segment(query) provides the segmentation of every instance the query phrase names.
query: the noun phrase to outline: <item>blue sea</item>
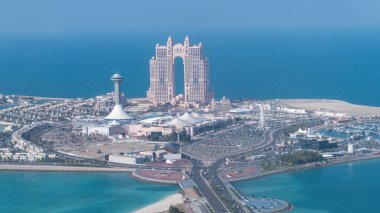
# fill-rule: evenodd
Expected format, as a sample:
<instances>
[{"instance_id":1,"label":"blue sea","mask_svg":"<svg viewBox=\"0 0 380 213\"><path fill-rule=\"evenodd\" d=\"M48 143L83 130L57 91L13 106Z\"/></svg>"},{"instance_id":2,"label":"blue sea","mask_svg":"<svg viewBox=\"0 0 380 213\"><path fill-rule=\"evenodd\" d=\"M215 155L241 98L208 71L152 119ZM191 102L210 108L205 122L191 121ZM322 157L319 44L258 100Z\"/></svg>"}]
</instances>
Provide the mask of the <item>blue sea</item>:
<instances>
[{"instance_id":1,"label":"blue sea","mask_svg":"<svg viewBox=\"0 0 380 213\"><path fill-rule=\"evenodd\" d=\"M265 99L284 98L324 98L339 99L358 104L380 106L380 32L360 31L338 31L322 31L294 32L287 31L215 32L172 33L174 43L182 42L188 33L192 44L202 43L204 47L204 56L209 59L211 84L215 92L216 97ZM144 97L149 86L149 59L154 56L156 43L165 44L168 36L158 32L154 33L72 35L43 35L7 36L0 37L0 93L56 97L93 97L113 90L109 78L116 70L126 78L121 88L127 97ZM123 174L82 173L0 172L0 212L25 212L26 209L32 212L71 212L128 212L154 202L177 191L177 187L140 183ZM379 191L380 185L378 181L380 161L369 161L277 175L235 184L246 194L279 198L286 200L295 205L295 212L375 212L380 206L373 192ZM176 60L176 81L179 86L183 80L181 61ZM180 86L176 91L180 92L184 88Z\"/></svg>"},{"instance_id":2,"label":"blue sea","mask_svg":"<svg viewBox=\"0 0 380 213\"><path fill-rule=\"evenodd\" d=\"M158 201L169 195L176 193L180 189L175 186L143 183L131 178L126 174L122 173L87 173L43 172L18 172L0 171L0 212L5 213L9 212L18 213L28 212L39 213L106 213L124 213L131 212Z\"/></svg>"},{"instance_id":3,"label":"blue sea","mask_svg":"<svg viewBox=\"0 0 380 213\"><path fill-rule=\"evenodd\" d=\"M214 32L172 33L174 43L183 42L186 33L190 36L190 42L194 44L202 43L204 47L204 56L209 58L211 83L217 97L265 99L280 98L328 98L345 100L357 104L380 106L380 33L367 30L359 31L330 31L293 32L289 31ZM132 33L128 34L55 35L39 35L7 37L0 37L0 93L60 97L92 97L111 91L112 85L109 80L111 74L118 70L126 79L121 87L128 97L144 97L149 86L149 59L154 56L156 43L165 44L168 35L160 33ZM183 69L180 61L176 61L177 86L183 83ZM180 86L177 90L184 89Z\"/></svg>"},{"instance_id":4,"label":"blue sea","mask_svg":"<svg viewBox=\"0 0 380 213\"><path fill-rule=\"evenodd\" d=\"M281 199L290 202L294 207L292 213L354 213L363 212L370 213L379 212L380 206L379 197L377 193L380 191L380 186L379 182L380 176L379 170L380 166L380 159L366 161L340 164L331 166L294 172L279 174L248 181L233 184L245 195L261 197L266 196Z\"/></svg>"}]
</instances>

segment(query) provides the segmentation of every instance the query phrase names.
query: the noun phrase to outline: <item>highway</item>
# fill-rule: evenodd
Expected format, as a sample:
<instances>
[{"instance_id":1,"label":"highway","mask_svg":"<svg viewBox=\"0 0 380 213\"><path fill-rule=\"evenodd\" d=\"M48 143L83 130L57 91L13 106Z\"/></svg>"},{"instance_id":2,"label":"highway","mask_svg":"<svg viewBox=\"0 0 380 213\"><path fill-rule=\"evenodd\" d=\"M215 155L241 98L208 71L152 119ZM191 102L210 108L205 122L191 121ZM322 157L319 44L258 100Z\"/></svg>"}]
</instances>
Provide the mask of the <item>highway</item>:
<instances>
[{"instance_id":1,"label":"highway","mask_svg":"<svg viewBox=\"0 0 380 213\"><path fill-rule=\"evenodd\" d=\"M232 211L237 213L244 212L250 212L242 203L239 197L238 197L228 188L227 183L220 178L218 171L219 166L225 162L225 158L220 159L216 161L210 166L204 168L201 160L192 158L193 168L191 175L190 175L193 180L198 186L200 192L204 195L215 212L231 212L227 209L226 204L230 207ZM249 153L249 154L254 153L252 154L258 153L264 148L275 143L274 134L282 128L278 128L267 133L264 138L263 142L259 144L255 147L249 150L247 150L227 157L231 158L236 157L242 155Z\"/></svg>"},{"instance_id":2,"label":"highway","mask_svg":"<svg viewBox=\"0 0 380 213\"><path fill-rule=\"evenodd\" d=\"M202 175L203 169L202 171L203 163L197 159L193 159L193 167L191 175L190 175L192 179L197 185L199 190L207 200L215 212L229 212L227 208L215 193L211 188L211 187L206 181Z\"/></svg>"},{"instance_id":3,"label":"highway","mask_svg":"<svg viewBox=\"0 0 380 213\"><path fill-rule=\"evenodd\" d=\"M225 161L225 159L219 159L219 160L215 162L208 168L208 172L207 173L208 177L213 183L220 192L219 194L225 198L233 210L235 212L250 212L242 203L240 198L239 198L234 194L233 193L226 184L226 182L221 179L218 173L218 169ZM263 140L263 143L257 146L250 150L245 151L238 154L236 154L229 156L229 158L233 158L247 153L260 152L262 148L273 144L274 140L273 135L277 130L276 130L268 132L268 137Z\"/></svg>"}]
</instances>

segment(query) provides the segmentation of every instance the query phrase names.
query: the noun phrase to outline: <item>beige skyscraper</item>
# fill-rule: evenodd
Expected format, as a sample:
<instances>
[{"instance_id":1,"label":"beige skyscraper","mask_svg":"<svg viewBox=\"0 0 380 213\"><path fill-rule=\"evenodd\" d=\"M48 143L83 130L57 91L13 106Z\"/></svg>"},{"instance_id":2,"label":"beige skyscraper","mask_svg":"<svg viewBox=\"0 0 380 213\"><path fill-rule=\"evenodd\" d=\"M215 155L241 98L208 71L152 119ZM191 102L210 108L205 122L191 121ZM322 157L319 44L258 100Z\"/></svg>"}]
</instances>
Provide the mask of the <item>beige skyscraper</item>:
<instances>
[{"instance_id":1,"label":"beige skyscraper","mask_svg":"<svg viewBox=\"0 0 380 213\"><path fill-rule=\"evenodd\" d=\"M208 60L203 57L203 48L201 44L190 46L189 38L186 36L184 44L180 44L180 43L173 45L171 37L169 37L166 46L157 44L156 47L156 56L150 60L150 87L147 93L148 100L159 102L169 102L179 94L175 94L175 77L174 62L177 57L181 57L184 65L184 98L185 102L208 102L212 99L213 94L209 84L209 69Z\"/></svg>"}]
</instances>

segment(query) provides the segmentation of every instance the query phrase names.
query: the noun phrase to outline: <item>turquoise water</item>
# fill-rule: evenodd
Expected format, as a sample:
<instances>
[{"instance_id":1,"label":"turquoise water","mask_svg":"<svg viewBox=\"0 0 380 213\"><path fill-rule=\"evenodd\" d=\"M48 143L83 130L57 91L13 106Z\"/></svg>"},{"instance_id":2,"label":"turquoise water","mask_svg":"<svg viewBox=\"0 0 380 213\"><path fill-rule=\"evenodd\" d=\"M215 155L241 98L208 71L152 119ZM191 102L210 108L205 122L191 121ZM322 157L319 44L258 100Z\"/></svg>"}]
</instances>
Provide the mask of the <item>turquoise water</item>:
<instances>
[{"instance_id":1,"label":"turquoise water","mask_svg":"<svg viewBox=\"0 0 380 213\"><path fill-rule=\"evenodd\" d=\"M295 172L280 174L234 184L245 195L254 195L259 197L264 196L277 198L285 200L294 205L293 213L338 213L379 212L380 206L379 197L377 193L380 191L380 186L379 182L380 178L380 159L367 161L341 164L315 169L311 169Z\"/></svg>"},{"instance_id":2,"label":"turquoise water","mask_svg":"<svg viewBox=\"0 0 380 213\"><path fill-rule=\"evenodd\" d=\"M217 97L265 99L263 98L328 98L345 100L357 104L380 106L380 33L376 32L260 32L238 33L183 33L171 34L175 42L183 42L185 35L189 34L191 43L203 43L205 56L209 58L211 83ZM148 34L108 35L90 35L7 37L0 37L0 93L60 97L92 97L111 91L112 85L109 80L110 75L117 69L127 78L121 87L128 97L143 97L149 86L149 59L153 56L156 43L165 43L168 35ZM25 172L20 173L0 172L0 212L25 212L26 208L35 212L77 212L127 212L158 200L177 191L177 187L146 184L130 179L124 174L60 173L47 173ZM271 196L289 201L296 206L295 212L371 212L380 206L372 192L379 190L379 160L363 163L347 164L295 173L283 174L237 184L244 193Z\"/></svg>"},{"instance_id":3,"label":"turquoise water","mask_svg":"<svg viewBox=\"0 0 380 213\"><path fill-rule=\"evenodd\" d=\"M327 98L340 99L359 104L380 106L380 71L380 32L360 31L336 32L332 31L298 32L241 32L237 33L215 32L200 33L194 32L172 34L174 42L183 42L185 35L189 34L191 43L196 44L200 42L204 45L204 55L209 58L211 83L217 97L226 96L232 98ZM51 36L47 35L9 38L0 37L0 93L12 93L29 95L69 97L92 97L112 90L112 85L109 81L109 76L117 69L127 78L121 87L128 97L144 97L149 86L149 59L153 56L156 43L166 44L168 34L152 33L118 35L112 34Z\"/></svg>"},{"instance_id":4,"label":"turquoise water","mask_svg":"<svg viewBox=\"0 0 380 213\"><path fill-rule=\"evenodd\" d=\"M130 212L155 202L178 191L178 188L174 186L142 183L131 178L126 174L120 173L75 173L53 172L14 172L0 171L0 212L8 212L19 213L23 212L44 213L83 213L87 212L96 213L110 212L115 213L119 212L122 213Z\"/></svg>"}]
</instances>

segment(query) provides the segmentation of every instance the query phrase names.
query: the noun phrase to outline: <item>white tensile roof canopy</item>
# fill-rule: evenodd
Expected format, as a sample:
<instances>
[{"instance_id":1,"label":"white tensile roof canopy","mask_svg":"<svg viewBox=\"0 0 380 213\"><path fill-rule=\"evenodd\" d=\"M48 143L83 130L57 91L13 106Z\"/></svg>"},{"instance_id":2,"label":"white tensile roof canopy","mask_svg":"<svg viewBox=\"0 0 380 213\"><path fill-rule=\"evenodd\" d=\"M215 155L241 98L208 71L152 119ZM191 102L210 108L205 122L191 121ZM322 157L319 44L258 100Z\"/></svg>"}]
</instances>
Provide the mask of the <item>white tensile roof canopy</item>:
<instances>
[{"instance_id":1,"label":"white tensile roof canopy","mask_svg":"<svg viewBox=\"0 0 380 213\"><path fill-rule=\"evenodd\" d=\"M133 119L133 117L127 114L124 110L122 106L123 105L116 105L108 116L105 117L105 119L110 120L129 120Z\"/></svg>"},{"instance_id":2,"label":"white tensile roof canopy","mask_svg":"<svg viewBox=\"0 0 380 213\"><path fill-rule=\"evenodd\" d=\"M107 125L112 126L117 126L122 125L120 123L115 120L114 120Z\"/></svg>"},{"instance_id":3,"label":"white tensile roof canopy","mask_svg":"<svg viewBox=\"0 0 380 213\"><path fill-rule=\"evenodd\" d=\"M179 117L180 119L185 121L191 124L193 124L201 122L200 119L198 119L194 117L190 114L186 112L186 113Z\"/></svg>"},{"instance_id":4,"label":"white tensile roof canopy","mask_svg":"<svg viewBox=\"0 0 380 213\"><path fill-rule=\"evenodd\" d=\"M200 115L201 114L195 113L191 115L193 116L192 117L196 118L199 122L203 122L207 120L207 119Z\"/></svg>"},{"instance_id":5,"label":"white tensile roof canopy","mask_svg":"<svg viewBox=\"0 0 380 213\"><path fill-rule=\"evenodd\" d=\"M174 118L174 119L166 123L167 126L174 126L178 128L180 128L185 126L189 126L192 124L184 120L178 118Z\"/></svg>"}]
</instances>

